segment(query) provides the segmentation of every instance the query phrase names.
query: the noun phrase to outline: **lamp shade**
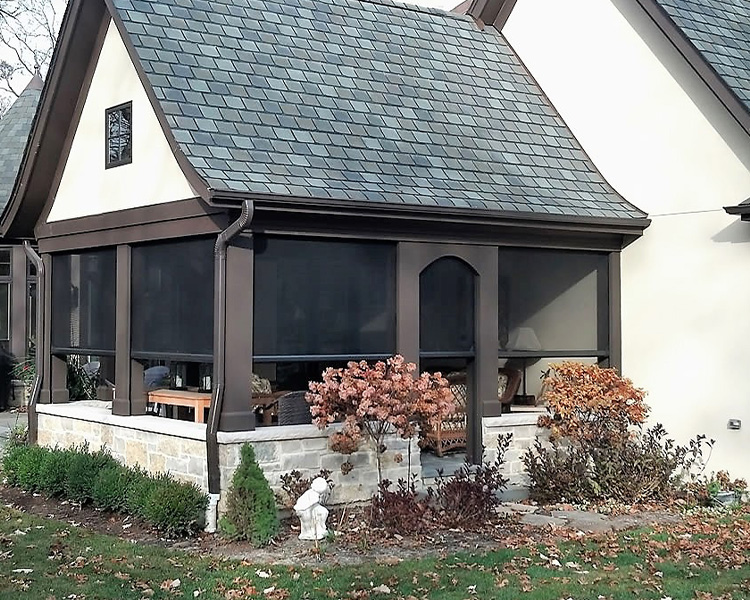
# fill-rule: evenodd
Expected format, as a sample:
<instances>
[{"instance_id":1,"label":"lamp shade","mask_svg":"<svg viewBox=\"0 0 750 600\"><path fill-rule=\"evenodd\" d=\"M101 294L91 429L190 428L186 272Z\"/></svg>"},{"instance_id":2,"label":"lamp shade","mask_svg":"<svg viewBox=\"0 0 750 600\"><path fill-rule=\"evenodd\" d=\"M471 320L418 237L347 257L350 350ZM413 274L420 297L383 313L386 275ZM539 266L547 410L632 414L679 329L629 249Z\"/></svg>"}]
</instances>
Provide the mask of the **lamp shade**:
<instances>
[{"instance_id":1,"label":"lamp shade","mask_svg":"<svg viewBox=\"0 0 750 600\"><path fill-rule=\"evenodd\" d=\"M508 348L512 350L529 351L538 351L542 349L541 344L532 327L519 327L514 329L510 333L508 343Z\"/></svg>"}]
</instances>

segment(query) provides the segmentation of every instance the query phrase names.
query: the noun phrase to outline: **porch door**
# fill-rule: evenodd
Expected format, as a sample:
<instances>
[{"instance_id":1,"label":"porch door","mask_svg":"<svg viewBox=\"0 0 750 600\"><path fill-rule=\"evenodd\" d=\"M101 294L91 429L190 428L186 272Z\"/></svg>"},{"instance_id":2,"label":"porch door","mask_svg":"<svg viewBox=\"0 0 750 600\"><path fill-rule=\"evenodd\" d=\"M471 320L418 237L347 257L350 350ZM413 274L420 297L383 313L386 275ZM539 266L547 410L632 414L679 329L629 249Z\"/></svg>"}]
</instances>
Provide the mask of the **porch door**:
<instances>
[{"instance_id":1,"label":"porch door","mask_svg":"<svg viewBox=\"0 0 750 600\"><path fill-rule=\"evenodd\" d=\"M478 408L476 400L475 367L476 344L475 339L475 308L477 292L477 274L464 260L452 256L440 258L430 264L421 272L419 280L419 315L420 371L440 372L449 379L458 411L456 416L445 420L439 434L429 438L429 450L440 456L459 453L465 454L473 446L470 442L481 432L471 431L474 421L472 415Z\"/></svg>"}]
</instances>

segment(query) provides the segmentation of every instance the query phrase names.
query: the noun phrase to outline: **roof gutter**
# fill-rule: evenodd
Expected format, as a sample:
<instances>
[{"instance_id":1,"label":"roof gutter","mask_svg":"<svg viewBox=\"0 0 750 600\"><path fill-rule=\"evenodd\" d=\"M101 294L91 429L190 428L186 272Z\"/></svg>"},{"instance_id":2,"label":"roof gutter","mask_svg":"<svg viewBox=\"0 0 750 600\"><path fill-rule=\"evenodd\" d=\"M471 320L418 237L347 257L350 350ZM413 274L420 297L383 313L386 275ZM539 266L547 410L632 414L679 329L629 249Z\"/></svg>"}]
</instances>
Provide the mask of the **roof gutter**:
<instances>
[{"instance_id":1,"label":"roof gutter","mask_svg":"<svg viewBox=\"0 0 750 600\"><path fill-rule=\"evenodd\" d=\"M227 250L230 242L249 227L254 215L254 202L250 200L243 200L240 217L218 235L214 248L215 268L214 313L214 346L213 373L214 383L212 403L210 407L206 435L208 483L210 494L218 494L220 490L220 476L217 434L219 428L226 384L225 379L225 358L227 325L226 321L227 273Z\"/></svg>"},{"instance_id":2,"label":"roof gutter","mask_svg":"<svg viewBox=\"0 0 750 600\"><path fill-rule=\"evenodd\" d=\"M44 353L38 342L35 351L35 374L33 382L31 395L27 409L28 415L28 435L30 444L36 444L37 440L38 424L36 407L40 393L42 376L44 365ZM38 253L34 250L29 241L23 241L23 248L29 260L35 265L37 272L37 279L36 292L37 296L36 311L36 325L37 339L44 339L43 332L43 312L46 280L44 264Z\"/></svg>"}]
</instances>

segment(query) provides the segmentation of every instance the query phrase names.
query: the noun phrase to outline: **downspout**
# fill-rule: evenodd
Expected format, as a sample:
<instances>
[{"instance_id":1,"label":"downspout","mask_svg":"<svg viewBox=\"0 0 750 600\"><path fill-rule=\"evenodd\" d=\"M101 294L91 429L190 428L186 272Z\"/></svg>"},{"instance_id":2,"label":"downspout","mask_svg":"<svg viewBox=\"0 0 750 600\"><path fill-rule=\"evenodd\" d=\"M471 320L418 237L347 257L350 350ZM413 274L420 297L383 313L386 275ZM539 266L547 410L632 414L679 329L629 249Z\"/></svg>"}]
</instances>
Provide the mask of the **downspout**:
<instances>
[{"instance_id":1,"label":"downspout","mask_svg":"<svg viewBox=\"0 0 750 600\"><path fill-rule=\"evenodd\" d=\"M206 522L206 530L212 532L216 530L216 508L220 492L220 476L219 451L217 437L222 410L225 388L226 313L226 297L227 251L229 243L238 235L248 227L252 220L254 212L254 204L252 200L244 200L239 218L218 235L214 248L215 268L214 317L215 331L214 338L215 342L213 356L213 377L214 381L213 396L209 412L206 436L208 482L210 501Z\"/></svg>"},{"instance_id":2,"label":"downspout","mask_svg":"<svg viewBox=\"0 0 750 600\"><path fill-rule=\"evenodd\" d=\"M44 365L44 349L43 344L39 345L39 339L44 340L43 329L43 312L45 292L45 268L41 258L28 241L23 241L23 248L29 260L35 265L37 272L37 279L36 292L37 296L36 317L36 329L37 341L35 349L35 373L32 390L27 409L28 415L28 435L29 443L33 445L37 443L37 437L38 428L36 406L40 393L42 376Z\"/></svg>"}]
</instances>

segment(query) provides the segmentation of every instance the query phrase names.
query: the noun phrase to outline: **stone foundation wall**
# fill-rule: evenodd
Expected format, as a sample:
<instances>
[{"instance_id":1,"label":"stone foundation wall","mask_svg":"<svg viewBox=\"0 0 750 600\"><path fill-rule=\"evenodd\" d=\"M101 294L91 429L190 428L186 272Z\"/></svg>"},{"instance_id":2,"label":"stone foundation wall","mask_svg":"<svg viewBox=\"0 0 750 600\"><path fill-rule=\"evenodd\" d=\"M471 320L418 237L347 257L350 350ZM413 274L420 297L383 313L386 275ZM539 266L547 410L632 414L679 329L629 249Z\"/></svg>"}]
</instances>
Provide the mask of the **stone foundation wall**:
<instances>
[{"instance_id":1,"label":"stone foundation wall","mask_svg":"<svg viewBox=\"0 0 750 600\"><path fill-rule=\"evenodd\" d=\"M306 476L316 475L321 469L329 469L334 485L330 503L337 504L368 499L376 491L378 480L377 462L374 450L364 444L361 450L348 456L333 452L328 447L328 437L336 425L322 431L313 425L297 425L284 427L262 428L255 431L234 433L222 432L218 434L222 490L227 489L238 464L241 446L247 442L252 445L259 463L274 490L281 491L280 476L296 469ZM385 442L387 450L380 459L383 477L393 481L409 476L409 441L390 435ZM411 472L421 479L421 467L419 450L416 439L411 442ZM347 474L342 473L341 466L347 460L355 467ZM399 453L402 459L400 463L394 460ZM219 506L220 513L223 508L224 496Z\"/></svg>"},{"instance_id":2,"label":"stone foundation wall","mask_svg":"<svg viewBox=\"0 0 750 600\"><path fill-rule=\"evenodd\" d=\"M547 434L537 426L537 420L541 412L509 413L499 417L484 417L482 423L483 433L483 440L486 448L485 459L490 462L495 460L497 455L497 444L498 436L502 434L513 433L510 446L505 456L506 461L504 470L509 479L509 485L519 487L528 485L528 481L526 476L521 458L526 451L538 437L545 438Z\"/></svg>"},{"instance_id":3,"label":"stone foundation wall","mask_svg":"<svg viewBox=\"0 0 750 600\"><path fill-rule=\"evenodd\" d=\"M38 405L38 443L43 446L67 448L88 442L89 448L94 451L106 446L115 458L127 465L138 465L151 473L169 472L177 479L195 484L204 490L208 489L205 442L205 425L150 416L136 416L124 417L111 415L110 403L93 401L54 405Z\"/></svg>"},{"instance_id":4,"label":"stone foundation wall","mask_svg":"<svg viewBox=\"0 0 750 600\"><path fill-rule=\"evenodd\" d=\"M129 465L138 465L153 473L169 471L175 478L193 483L208 491L205 437L205 425L151 416L115 416L111 414L111 402L91 401L56 405L37 405L39 445L70 447L88 442L92 451L106 446L117 460ZM332 452L328 447L328 435L337 429L336 425L322 431L310 424L281 427L268 427L246 432L218 432L222 497L219 506L220 514L225 508L226 494L239 461L241 447L246 442L252 444L259 463L274 490L281 491L281 475L296 469L306 476L317 474L322 468L330 470L334 485L331 502L337 504L366 500L376 491L378 480L375 450L365 444L360 451L348 456ZM526 486L521 456L541 432L535 423L539 413L517 413L483 419L483 437L486 447L485 460L492 461L496 455L498 434L513 432L511 446L506 455L506 470L512 486ZM418 443L391 436L386 440L387 451L382 458L382 476L392 481L409 477L409 449L411 449L411 470L421 485L422 471ZM342 472L341 464L348 460L354 467L347 475ZM401 461L394 460L400 453Z\"/></svg>"}]
</instances>

